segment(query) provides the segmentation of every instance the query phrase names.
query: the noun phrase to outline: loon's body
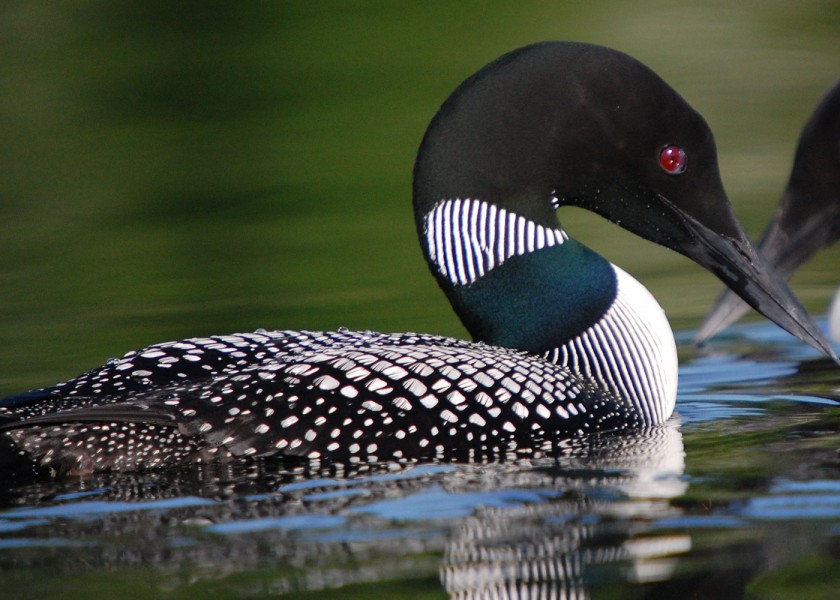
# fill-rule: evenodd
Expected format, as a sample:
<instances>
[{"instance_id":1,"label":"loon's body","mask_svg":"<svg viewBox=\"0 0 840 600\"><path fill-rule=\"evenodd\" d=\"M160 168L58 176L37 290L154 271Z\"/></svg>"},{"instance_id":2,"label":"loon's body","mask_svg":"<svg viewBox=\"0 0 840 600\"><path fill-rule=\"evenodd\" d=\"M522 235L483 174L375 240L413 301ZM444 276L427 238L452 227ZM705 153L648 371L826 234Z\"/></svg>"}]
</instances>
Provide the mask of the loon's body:
<instances>
[{"instance_id":1,"label":"loon's body","mask_svg":"<svg viewBox=\"0 0 840 600\"><path fill-rule=\"evenodd\" d=\"M787 279L820 249L833 243L840 237L840 82L836 82L823 97L805 125L799 139L788 184L773 218L764 231L758 246L765 258L783 278ZM730 292L724 291L698 331L696 341L702 343L744 315L750 308ZM835 294L829 313L829 327L831 338L840 342L840 289Z\"/></svg>"},{"instance_id":2,"label":"loon's body","mask_svg":"<svg viewBox=\"0 0 840 600\"><path fill-rule=\"evenodd\" d=\"M125 470L175 465L184 462L224 460L239 456L261 457L282 454L339 462L415 460L419 458L477 459L501 457L521 444L551 442L559 427L567 436L655 424L669 415L667 406L657 414L645 414L546 361L522 352L437 336L343 331L332 332L278 331L186 340L152 346L52 389L59 394L14 409L17 416L28 420L28 427L8 432L18 447L61 472L110 469ZM54 417L58 398L72 413L73 425L57 424Z\"/></svg>"},{"instance_id":3,"label":"loon's body","mask_svg":"<svg viewBox=\"0 0 840 600\"><path fill-rule=\"evenodd\" d=\"M464 82L443 105L426 132L414 169L414 208L419 240L430 268L475 342L418 334L277 331L187 340L149 346L65 383L0 401L0 451L61 473L144 468L241 457L292 456L335 461L410 460L448 456L479 459L561 438L657 425L669 417L676 401L677 360L673 337L664 314L649 292L628 274L573 239L562 228L555 213L560 205L576 205L593 211L646 238L683 253L718 275L763 313L804 340L830 353L820 334L783 283L763 266L731 212L719 176L713 138L703 118L648 68L620 52L586 44L546 43L523 48L499 58Z\"/></svg>"}]
</instances>

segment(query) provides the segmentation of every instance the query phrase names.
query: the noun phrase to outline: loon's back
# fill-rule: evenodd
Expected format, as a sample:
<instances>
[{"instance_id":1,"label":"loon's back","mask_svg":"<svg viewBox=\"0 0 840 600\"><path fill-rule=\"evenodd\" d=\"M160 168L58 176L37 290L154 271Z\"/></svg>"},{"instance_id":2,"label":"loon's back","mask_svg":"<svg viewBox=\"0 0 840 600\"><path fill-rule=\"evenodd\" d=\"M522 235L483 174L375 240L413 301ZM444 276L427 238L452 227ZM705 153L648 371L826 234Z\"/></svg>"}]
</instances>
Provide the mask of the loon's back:
<instances>
[{"instance_id":1,"label":"loon's back","mask_svg":"<svg viewBox=\"0 0 840 600\"><path fill-rule=\"evenodd\" d=\"M502 457L525 441L530 448L563 436L638 427L645 423L629 404L608 396L557 365L522 352L432 335L340 331L334 332L280 331L194 339L149 346L57 386L9 398L0 407L4 429L25 454L60 473L81 473L108 469L127 470L242 457L282 455L349 462L433 458L485 459Z\"/></svg>"}]
</instances>

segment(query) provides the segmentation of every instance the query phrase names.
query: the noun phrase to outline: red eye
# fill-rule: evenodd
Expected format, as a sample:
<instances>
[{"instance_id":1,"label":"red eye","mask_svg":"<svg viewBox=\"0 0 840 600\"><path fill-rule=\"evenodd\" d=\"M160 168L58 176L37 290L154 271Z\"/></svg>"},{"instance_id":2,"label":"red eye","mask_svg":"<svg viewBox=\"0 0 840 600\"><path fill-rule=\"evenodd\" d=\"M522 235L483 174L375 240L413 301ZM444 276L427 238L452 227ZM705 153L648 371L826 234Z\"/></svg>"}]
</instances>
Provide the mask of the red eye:
<instances>
[{"instance_id":1,"label":"red eye","mask_svg":"<svg viewBox=\"0 0 840 600\"><path fill-rule=\"evenodd\" d=\"M659 159L660 165L665 172L669 174L675 175L683 173L686 168L687 158L685 152L681 147L670 145L663 148L660 152Z\"/></svg>"}]
</instances>

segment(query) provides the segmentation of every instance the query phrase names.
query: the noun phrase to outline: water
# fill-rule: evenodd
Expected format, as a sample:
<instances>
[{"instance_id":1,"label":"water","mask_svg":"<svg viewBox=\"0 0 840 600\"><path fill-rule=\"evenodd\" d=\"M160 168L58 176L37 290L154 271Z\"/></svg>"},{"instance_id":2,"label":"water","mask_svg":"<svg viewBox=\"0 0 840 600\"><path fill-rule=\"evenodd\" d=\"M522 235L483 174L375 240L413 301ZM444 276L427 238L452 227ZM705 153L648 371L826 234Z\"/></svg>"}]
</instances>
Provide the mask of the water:
<instances>
[{"instance_id":1,"label":"water","mask_svg":"<svg viewBox=\"0 0 840 600\"><path fill-rule=\"evenodd\" d=\"M840 22L831 4L771 2L715 3L686 7L660 2L370 5L294 3L218 6L198 2L160 8L147 2L64 4L36 2L7 3L0 11L0 166L0 395L63 379L144 344L189 336L277 327L406 330L465 335L421 261L411 220L410 175L414 152L429 118L452 87L506 49L545 38L599 42L626 51L651 66L703 113L716 133L724 183L748 231L757 235L781 193L799 129L822 92L840 75ZM488 465L422 465L398 472L384 465L350 473L325 465L267 464L46 482L0 489L0 595L13 598L259 597L281 592L308 597L470 597L470 591L519 587L554 598L835 598L840 590L840 444L837 439L840 378L835 366L762 320L734 329L701 351L689 345L690 335L719 290L714 280L687 260L571 210L561 216L569 231L634 273L659 298L677 331L681 362L678 414L666 427L631 438L588 440L555 457L524 458ZM811 310L823 314L837 280L837 250L827 250L796 277L793 287Z\"/></svg>"}]
</instances>

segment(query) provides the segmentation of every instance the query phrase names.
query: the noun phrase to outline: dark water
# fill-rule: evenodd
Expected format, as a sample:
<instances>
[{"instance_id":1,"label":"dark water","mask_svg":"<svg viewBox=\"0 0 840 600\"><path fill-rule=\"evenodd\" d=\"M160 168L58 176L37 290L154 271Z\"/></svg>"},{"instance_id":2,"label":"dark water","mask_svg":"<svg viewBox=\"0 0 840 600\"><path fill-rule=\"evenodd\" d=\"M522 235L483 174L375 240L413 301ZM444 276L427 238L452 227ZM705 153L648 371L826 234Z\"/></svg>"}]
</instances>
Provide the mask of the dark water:
<instances>
[{"instance_id":1,"label":"dark water","mask_svg":"<svg viewBox=\"0 0 840 600\"><path fill-rule=\"evenodd\" d=\"M53 3L6 2L0 16L0 396L66 378L144 344L182 337L266 328L356 328L465 335L422 262L411 220L410 175L414 152L429 118L454 85L503 51L544 38L599 42L626 51L651 66L703 113L716 133L724 182L749 232L758 233L782 191L799 129L822 92L840 75L840 10L830 2L657 3L295 3ZM560 215L568 230L636 275L660 299L679 337L681 363L678 414L667 426L636 437L580 441L560 455L485 465L423 465L397 472L382 464L350 473L325 465L271 464L50 482L0 489L0 598L259 597L283 592L304 597L460 597L585 598L840 598L840 371L779 329L760 321L734 330L702 351L690 347L689 336L719 291L714 279L686 260L571 210ZM821 315L839 278L836 249L824 252L793 280L807 307Z\"/></svg>"}]
</instances>

